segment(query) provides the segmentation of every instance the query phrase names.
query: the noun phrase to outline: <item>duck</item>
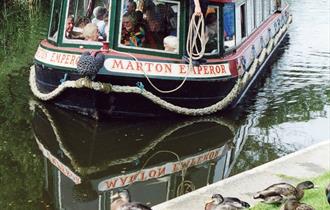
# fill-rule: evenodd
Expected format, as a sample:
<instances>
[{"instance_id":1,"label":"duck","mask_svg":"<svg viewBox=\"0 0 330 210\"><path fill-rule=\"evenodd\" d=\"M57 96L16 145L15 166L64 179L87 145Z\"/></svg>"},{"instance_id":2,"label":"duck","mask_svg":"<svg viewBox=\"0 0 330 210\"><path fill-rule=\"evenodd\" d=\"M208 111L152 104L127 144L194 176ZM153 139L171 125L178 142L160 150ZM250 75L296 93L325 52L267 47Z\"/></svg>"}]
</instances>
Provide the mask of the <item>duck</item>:
<instances>
[{"instance_id":1,"label":"duck","mask_svg":"<svg viewBox=\"0 0 330 210\"><path fill-rule=\"evenodd\" d=\"M264 204L265 203L272 204L280 204L286 201L286 198L290 197L294 197L295 198L299 201L304 195L304 190L306 189L310 189L314 188L314 186L313 182L309 181L305 181L300 183L295 187L293 185L286 183L280 183L274 184L261 191L257 192L253 197L255 199L263 199Z\"/></svg>"},{"instance_id":2,"label":"duck","mask_svg":"<svg viewBox=\"0 0 330 210\"><path fill-rule=\"evenodd\" d=\"M209 201L206 202L204 210L238 210L248 208L251 206L246 202L234 197L224 197L220 194L214 194Z\"/></svg>"},{"instance_id":3,"label":"duck","mask_svg":"<svg viewBox=\"0 0 330 210\"><path fill-rule=\"evenodd\" d=\"M316 210L313 207L307 204L299 202L296 198L292 197L290 197L290 199L289 197L281 207L280 210Z\"/></svg>"},{"instance_id":4,"label":"duck","mask_svg":"<svg viewBox=\"0 0 330 210\"><path fill-rule=\"evenodd\" d=\"M330 182L326 188L326 190L325 190L328 203L330 204Z\"/></svg>"},{"instance_id":5,"label":"duck","mask_svg":"<svg viewBox=\"0 0 330 210\"><path fill-rule=\"evenodd\" d=\"M144 204L137 202L131 202L131 198L128 190L124 189L126 190L122 190L116 193L111 197L113 200L113 202L111 204L111 210L152 210L150 207Z\"/></svg>"}]
</instances>

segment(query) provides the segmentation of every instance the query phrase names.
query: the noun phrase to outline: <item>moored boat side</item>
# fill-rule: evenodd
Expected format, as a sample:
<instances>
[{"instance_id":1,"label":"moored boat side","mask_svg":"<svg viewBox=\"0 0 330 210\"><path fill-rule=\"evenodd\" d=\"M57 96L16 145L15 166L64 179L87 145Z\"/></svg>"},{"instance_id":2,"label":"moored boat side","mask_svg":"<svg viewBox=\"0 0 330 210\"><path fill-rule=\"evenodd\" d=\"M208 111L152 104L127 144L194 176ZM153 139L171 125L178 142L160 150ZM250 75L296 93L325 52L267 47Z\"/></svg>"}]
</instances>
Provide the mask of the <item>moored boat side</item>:
<instances>
[{"instance_id":1,"label":"moored boat side","mask_svg":"<svg viewBox=\"0 0 330 210\"><path fill-rule=\"evenodd\" d=\"M55 41L50 38L41 42L35 57L35 65L31 68L30 83L33 93L42 100L51 100L58 105L67 108L76 110L80 112L97 118L102 114L119 115L152 116L174 113L189 115L200 115L209 114L222 110L230 105L235 106L243 97L246 91L263 68L285 35L289 24L291 20L288 5L283 5L279 11L270 1L264 5L259 5L263 10L262 14L257 14L258 5L251 1L229 1L217 0L209 1L207 13L205 19L206 31L211 31L212 27L208 17L214 17L216 32L215 38L210 32L206 32L207 40L205 44L206 48L203 58L190 63L181 58L186 57L185 38L187 27L186 21L190 15L183 8L185 2L164 0L162 4L175 13L171 15L176 17L176 26L172 30L179 43L175 52L168 52L165 47L157 48L152 48L146 44L141 46L125 46L120 40L124 27L122 22L125 16L115 19L114 14L123 14L125 0L118 4L110 1L112 8L109 13L113 21L109 24L113 37L107 37L104 43L96 42L92 44L84 40L70 38L63 31ZM92 78L85 78L77 69L82 53L87 51L93 51L104 56L102 66ZM66 18L70 13L70 3L62 12L62 22L69 22ZM146 7L135 10L148 13ZM54 0L53 14L56 3L60 1ZM57 30L61 32L61 23ZM109 43L110 49L106 48Z\"/></svg>"}]
</instances>

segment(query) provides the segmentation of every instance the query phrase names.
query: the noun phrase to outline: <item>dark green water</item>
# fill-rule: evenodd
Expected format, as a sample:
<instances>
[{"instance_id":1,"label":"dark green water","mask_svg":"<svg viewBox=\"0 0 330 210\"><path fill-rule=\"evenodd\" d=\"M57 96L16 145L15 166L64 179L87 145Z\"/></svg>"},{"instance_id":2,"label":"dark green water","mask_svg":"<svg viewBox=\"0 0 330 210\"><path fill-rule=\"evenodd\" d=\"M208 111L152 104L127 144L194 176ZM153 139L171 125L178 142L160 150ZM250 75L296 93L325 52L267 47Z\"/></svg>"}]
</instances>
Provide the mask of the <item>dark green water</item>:
<instances>
[{"instance_id":1,"label":"dark green water","mask_svg":"<svg viewBox=\"0 0 330 210\"><path fill-rule=\"evenodd\" d=\"M238 108L225 115L181 120L117 120L99 123L57 108L49 104L38 103L31 94L28 83L28 74L38 42L46 36L49 14L47 1L32 7L11 3L1 4L0 38L0 209L89 209L108 209L110 191L102 191L100 183L108 179L117 177L122 186L128 188L135 199L153 205L246 170L319 142L330 139L330 86L329 1L304 1L291 1L291 10L294 18L287 37L274 62ZM130 183L128 174L132 174L145 171L145 181ZM165 168L167 173L153 179L154 173L142 170L154 167ZM82 184L76 185L72 182L73 173L81 178ZM181 166L173 164L180 160L187 165L185 171L174 167ZM58 168L67 175L63 175Z\"/></svg>"}]
</instances>

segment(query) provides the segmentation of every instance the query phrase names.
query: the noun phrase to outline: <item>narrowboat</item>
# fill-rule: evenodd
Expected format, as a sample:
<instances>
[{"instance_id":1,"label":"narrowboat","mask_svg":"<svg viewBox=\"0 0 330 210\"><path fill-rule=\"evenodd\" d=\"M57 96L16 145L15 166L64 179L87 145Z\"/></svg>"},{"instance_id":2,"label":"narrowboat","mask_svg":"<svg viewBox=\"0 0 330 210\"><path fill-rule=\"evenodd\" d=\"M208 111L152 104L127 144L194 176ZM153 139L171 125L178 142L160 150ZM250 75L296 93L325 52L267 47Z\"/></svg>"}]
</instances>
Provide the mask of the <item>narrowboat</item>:
<instances>
[{"instance_id":1,"label":"narrowboat","mask_svg":"<svg viewBox=\"0 0 330 210\"><path fill-rule=\"evenodd\" d=\"M200 0L203 7L202 14L196 15L190 1L182 0L53 0L47 39L41 41L34 58L34 64L30 70L30 86L33 93L39 99L51 102L59 106L96 118L103 116L146 116L185 115L198 116L211 114L229 108L234 108L242 99L249 88L270 59L285 36L292 19L288 4L279 0Z\"/></svg>"},{"instance_id":2,"label":"narrowboat","mask_svg":"<svg viewBox=\"0 0 330 210\"><path fill-rule=\"evenodd\" d=\"M52 204L52 209L90 209L109 210L111 205L111 195L120 190L125 189L129 190L134 200L153 206L225 178L229 176L244 144L247 134L233 121L228 121L220 117L209 117L184 119L174 122L169 119L163 119L162 123L155 118L148 118L144 121L133 119L129 122L120 120L100 122L92 120L78 114L74 114L49 103L48 104L31 101L30 106L33 114L32 119L32 128L36 142L44 158L45 193L44 198ZM209 141L199 141L203 138ZM188 149L187 144L191 145Z\"/></svg>"}]
</instances>

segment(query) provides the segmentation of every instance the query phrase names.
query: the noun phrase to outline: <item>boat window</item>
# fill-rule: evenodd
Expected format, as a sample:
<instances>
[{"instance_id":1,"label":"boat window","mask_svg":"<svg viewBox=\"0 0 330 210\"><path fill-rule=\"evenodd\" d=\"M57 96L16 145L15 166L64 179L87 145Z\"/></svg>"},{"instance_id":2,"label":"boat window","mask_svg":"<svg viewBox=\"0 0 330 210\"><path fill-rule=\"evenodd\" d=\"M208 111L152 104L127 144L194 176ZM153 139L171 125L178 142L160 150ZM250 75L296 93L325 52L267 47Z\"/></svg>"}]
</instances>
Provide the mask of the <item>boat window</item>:
<instances>
[{"instance_id":1,"label":"boat window","mask_svg":"<svg viewBox=\"0 0 330 210\"><path fill-rule=\"evenodd\" d=\"M119 22L119 31L118 46L126 48L133 48L143 50L150 50L164 52L173 53L177 54L179 49L178 39L179 31L180 3L176 1L164 0L141 0L137 1L133 0L122 0L121 19ZM131 4L133 4L133 10L131 5Z\"/></svg>"},{"instance_id":2,"label":"boat window","mask_svg":"<svg viewBox=\"0 0 330 210\"><path fill-rule=\"evenodd\" d=\"M63 42L66 43L86 44L97 45L101 45L101 41L108 41L109 37L109 11L110 6L109 4L109 0L70 0L68 1L66 17L64 27Z\"/></svg>"},{"instance_id":3,"label":"boat window","mask_svg":"<svg viewBox=\"0 0 330 210\"><path fill-rule=\"evenodd\" d=\"M233 47L236 45L235 40L235 4L233 3L225 3L223 9L223 18L224 24L223 22L224 28L224 46L225 50Z\"/></svg>"},{"instance_id":4,"label":"boat window","mask_svg":"<svg viewBox=\"0 0 330 210\"><path fill-rule=\"evenodd\" d=\"M208 6L208 11L207 9L205 20L207 40L205 48L205 53L208 54L218 54L219 52L219 8L214 6Z\"/></svg>"},{"instance_id":5,"label":"boat window","mask_svg":"<svg viewBox=\"0 0 330 210\"><path fill-rule=\"evenodd\" d=\"M53 3L52 9L51 20L48 35L48 39L52 40L53 41L57 42L58 35L58 31L60 19L61 2L63 2L60 0L54 0Z\"/></svg>"},{"instance_id":6,"label":"boat window","mask_svg":"<svg viewBox=\"0 0 330 210\"><path fill-rule=\"evenodd\" d=\"M241 33L241 38L247 37L246 36L246 5L244 4L243 3L240 7L240 17Z\"/></svg>"},{"instance_id":7,"label":"boat window","mask_svg":"<svg viewBox=\"0 0 330 210\"><path fill-rule=\"evenodd\" d=\"M256 13L255 12L255 17L254 17L256 21L256 27L260 26L260 25L262 21L262 2L258 0L256 0L254 5Z\"/></svg>"},{"instance_id":8,"label":"boat window","mask_svg":"<svg viewBox=\"0 0 330 210\"><path fill-rule=\"evenodd\" d=\"M270 14L270 10L271 8L270 4L270 0L264 0L263 3L263 17L264 21Z\"/></svg>"},{"instance_id":9,"label":"boat window","mask_svg":"<svg viewBox=\"0 0 330 210\"><path fill-rule=\"evenodd\" d=\"M252 25L252 29L255 29L257 27L256 14L257 14L256 7L256 1L258 0L253 0L253 15L252 20L253 18Z\"/></svg>"}]
</instances>

